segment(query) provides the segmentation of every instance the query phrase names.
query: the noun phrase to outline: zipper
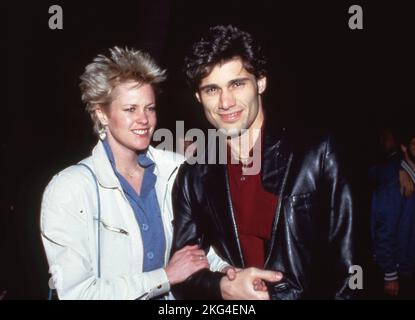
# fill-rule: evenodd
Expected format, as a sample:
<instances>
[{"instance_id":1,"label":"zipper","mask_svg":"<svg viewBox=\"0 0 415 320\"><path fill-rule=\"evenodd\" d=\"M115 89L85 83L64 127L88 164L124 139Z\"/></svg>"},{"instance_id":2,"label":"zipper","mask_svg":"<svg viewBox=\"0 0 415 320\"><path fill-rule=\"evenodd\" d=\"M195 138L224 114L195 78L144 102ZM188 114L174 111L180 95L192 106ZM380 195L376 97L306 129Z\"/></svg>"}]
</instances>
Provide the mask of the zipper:
<instances>
[{"instance_id":1,"label":"zipper","mask_svg":"<svg viewBox=\"0 0 415 320\"><path fill-rule=\"evenodd\" d=\"M167 180L165 189L164 194L162 205L162 211L160 212L163 223L163 225L167 227L169 225L166 223L170 223L171 225L171 221L165 221L165 217L164 216L166 199L168 192L168 188L170 180L173 175L178 169L180 167L176 166L176 168L172 171ZM166 236L168 235L166 233L165 238L166 243L165 258L165 263L166 265L169 259L169 255L170 253L168 249L167 251L167 245L168 241Z\"/></svg>"},{"instance_id":2,"label":"zipper","mask_svg":"<svg viewBox=\"0 0 415 320\"><path fill-rule=\"evenodd\" d=\"M226 188L228 203L229 207L230 207L233 224L237 242L239 252L242 264L242 268L246 267L245 266L245 264L242 252L239 236L238 230L235 218L234 213L231 196L230 192L229 181L228 173L226 167L225 168L225 172Z\"/></svg>"},{"instance_id":3,"label":"zipper","mask_svg":"<svg viewBox=\"0 0 415 320\"><path fill-rule=\"evenodd\" d=\"M271 238L271 245L269 249L268 255L263 266L266 267L268 263L271 256L274 245L276 231L280 216L283 197L283 193L290 168L290 167L292 160L293 155L291 153L288 161L287 166L287 167L281 188L280 196L277 207L274 222Z\"/></svg>"}]
</instances>

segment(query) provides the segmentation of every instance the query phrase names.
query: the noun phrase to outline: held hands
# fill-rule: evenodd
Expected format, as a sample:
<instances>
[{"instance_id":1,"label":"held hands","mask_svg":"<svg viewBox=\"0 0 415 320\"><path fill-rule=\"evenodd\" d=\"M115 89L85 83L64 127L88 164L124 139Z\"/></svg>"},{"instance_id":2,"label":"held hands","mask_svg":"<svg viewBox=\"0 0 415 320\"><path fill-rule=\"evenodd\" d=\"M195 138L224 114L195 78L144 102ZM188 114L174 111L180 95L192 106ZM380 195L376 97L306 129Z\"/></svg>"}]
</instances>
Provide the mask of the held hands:
<instances>
[{"instance_id":1,"label":"held hands","mask_svg":"<svg viewBox=\"0 0 415 320\"><path fill-rule=\"evenodd\" d=\"M269 300L269 296L267 288L264 281L273 282L279 282L282 278L282 274L279 272L254 268L241 269L230 267L223 271L226 272L226 276L221 279L220 285L222 296L225 300L240 300L244 299L249 300Z\"/></svg>"},{"instance_id":2,"label":"held hands","mask_svg":"<svg viewBox=\"0 0 415 320\"><path fill-rule=\"evenodd\" d=\"M209 264L206 256L203 250L199 249L198 245L191 246L186 246L174 253L167 266L165 270L171 286L184 281L190 276L194 273L202 269L209 268Z\"/></svg>"}]
</instances>

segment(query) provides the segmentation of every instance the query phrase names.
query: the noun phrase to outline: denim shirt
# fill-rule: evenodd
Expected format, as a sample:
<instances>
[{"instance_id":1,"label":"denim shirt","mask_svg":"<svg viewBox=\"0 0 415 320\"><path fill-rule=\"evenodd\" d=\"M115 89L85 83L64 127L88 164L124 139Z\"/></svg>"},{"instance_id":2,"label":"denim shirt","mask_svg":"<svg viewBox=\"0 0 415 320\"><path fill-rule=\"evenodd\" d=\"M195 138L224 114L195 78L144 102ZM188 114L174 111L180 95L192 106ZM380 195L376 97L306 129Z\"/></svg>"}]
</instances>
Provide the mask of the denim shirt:
<instances>
[{"instance_id":1,"label":"denim shirt","mask_svg":"<svg viewBox=\"0 0 415 320\"><path fill-rule=\"evenodd\" d=\"M164 257L166 245L162 219L155 189L155 184L157 178L153 172L156 164L144 154L138 154L137 159L138 164L144 168L144 175L139 195L124 177L117 171L113 154L107 139L103 143L103 144L112 167L131 206L135 214L136 219L140 229L142 238L144 252L143 272L147 272L164 267Z\"/></svg>"}]
</instances>

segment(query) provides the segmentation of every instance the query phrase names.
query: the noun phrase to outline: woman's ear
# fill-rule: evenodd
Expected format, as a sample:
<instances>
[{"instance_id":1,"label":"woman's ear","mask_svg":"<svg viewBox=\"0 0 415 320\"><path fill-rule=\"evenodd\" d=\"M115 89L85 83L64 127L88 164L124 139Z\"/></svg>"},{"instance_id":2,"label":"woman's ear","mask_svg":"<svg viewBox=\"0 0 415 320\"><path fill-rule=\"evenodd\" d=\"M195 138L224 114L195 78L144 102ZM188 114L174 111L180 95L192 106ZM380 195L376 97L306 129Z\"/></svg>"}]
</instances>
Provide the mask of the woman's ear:
<instances>
[{"instance_id":1,"label":"woman's ear","mask_svg":"<svg viewBox=\"0 0 415 320\"><path fill-rule=\"evenodd\" d=\"M108 118L105 111L104 111L102 106L98 104L95 110L96 117L97 117L102 125L103 126L107 126L108 124Z\"/></svg>"}]
</instances>

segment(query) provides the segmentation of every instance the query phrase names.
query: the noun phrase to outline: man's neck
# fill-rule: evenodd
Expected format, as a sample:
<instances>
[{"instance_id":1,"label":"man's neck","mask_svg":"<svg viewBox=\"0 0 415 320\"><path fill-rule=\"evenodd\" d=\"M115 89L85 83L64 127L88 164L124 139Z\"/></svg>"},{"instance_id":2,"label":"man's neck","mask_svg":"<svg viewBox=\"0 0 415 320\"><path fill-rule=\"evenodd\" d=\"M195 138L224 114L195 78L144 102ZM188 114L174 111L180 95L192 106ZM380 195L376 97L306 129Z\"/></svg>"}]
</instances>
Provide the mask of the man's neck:
<instances>
[{"instance_id":1,"label":"man's neck","mask_svg":"<svg viewBox=\"0 0 415 320\"><path fill-rule=\"evenodd\" d=\"M234 138L228 139L228 145L231 149L233 156L238 159L249 159L251 151L257 142L261 137L261 129L264 122L264 114L261 106L260 107L256 118L253 124L244 132L240 135Z\"/></svg>"}]
</instances>

